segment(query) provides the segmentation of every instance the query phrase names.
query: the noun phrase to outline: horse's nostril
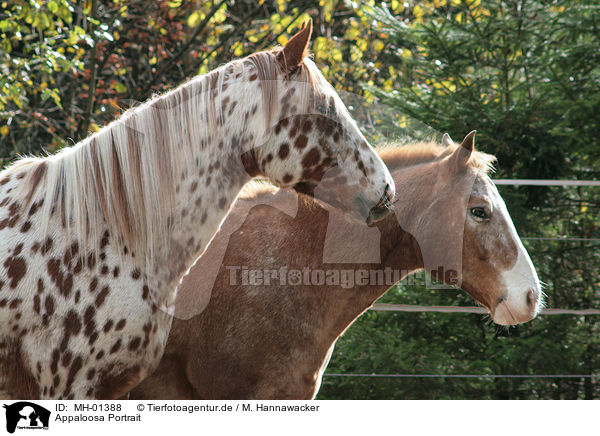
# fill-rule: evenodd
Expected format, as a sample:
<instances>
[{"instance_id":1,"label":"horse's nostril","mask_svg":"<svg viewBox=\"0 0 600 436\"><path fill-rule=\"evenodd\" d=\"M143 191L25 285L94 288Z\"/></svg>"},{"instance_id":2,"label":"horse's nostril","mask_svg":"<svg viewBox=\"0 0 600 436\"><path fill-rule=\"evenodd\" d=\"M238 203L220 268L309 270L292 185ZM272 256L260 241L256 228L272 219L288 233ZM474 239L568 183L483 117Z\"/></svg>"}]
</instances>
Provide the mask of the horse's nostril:
<instances>
[{"instance_id":1,"label":"horse's nostril","mask_svg":"<svg viewBox=\"0 0 600 436\"><path fill-rule=\"evenodd\" d=\"M526 297L527 305L530 309L534 309L536 306L538 300L538 296L534 289L532 287L528 292Z\"/></svg>"},{"instance_id":2,"label":"horse's nostril","mask_svg":"<svg viewBox=\"0 0 600 436\"><path fill-rule=\"evenodd\" d=\"M375 206L378 208L390 208L393 197L393 193L391 189L389 184L386 184L385 189L384 187L384 192L377 205Z\"/></svg>"}]
</instances>

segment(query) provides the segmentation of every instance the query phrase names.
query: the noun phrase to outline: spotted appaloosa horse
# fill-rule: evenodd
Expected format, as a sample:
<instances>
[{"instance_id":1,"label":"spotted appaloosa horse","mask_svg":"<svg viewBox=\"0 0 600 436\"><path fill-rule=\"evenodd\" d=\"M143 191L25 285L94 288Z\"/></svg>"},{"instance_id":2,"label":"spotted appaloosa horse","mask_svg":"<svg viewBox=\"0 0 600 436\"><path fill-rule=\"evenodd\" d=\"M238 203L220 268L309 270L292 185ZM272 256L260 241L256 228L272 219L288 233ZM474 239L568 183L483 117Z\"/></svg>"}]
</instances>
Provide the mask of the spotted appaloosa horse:
<instances>
[{"instance_id":1,"label":"spotted appaloosa horse","mask_svg":"<svg viewBox=\"0 0 600 436\"><path fill-rule=\"evenodd\" d=\"M447 282L456 283L450 275L438 273L437 266L454 264L453 256L462 254L462 270L456 278L464 289L489 310L494 321L501 324L516 324L531 320L541 308L539 279L517 235L502 199L486 174L491 156L472 151L473 135L469 135L459 149L445 135L444 146L422 144L383 151L383 158L393 174L400 198L392 214L377 224L377 229L345 223L339 212L326 210L304 195L298 198L288 191L261 187L237 203L205 254L183 280L178 297L176 314L188 317L194 305L204 312L187 320L175 319L163 358L156 372L141 383L131 394L131 399L309 399L315 396L337 338L401 276L425 267ZM248 272L245 284L240 266L254 272L277 271L282 267L299 271L368 271L370 282L348 287L341 282L321 285L310 283L280 285L280 277L271 277L271 285L266 284L266 272L257 284ZM342 227L338 249L350 263L333 262L329 239L333 224ZM216 274L214 289L206 289L206 276ZM452 238L457 233L463 249L457 251ZM437 264L425 265L427 258L434 258ZM437 249L441 255L437 260L431 252ZM375 252L365 258L364 253L374 248ZM395 272L386 279L386 269ZM197 300L210 295L210 301Z\"/></svg>"},{"instance_id":2,"label":"spotted appaloosa horse","mask_svg":"<svg viewBox=\"0 0 600 436\"><path fill-rule=\"evenodd\" d=\"M283 186L312 185L335 178L339 189L331 198L347 205L347 214L373 222L385 216L394 193L392 179L383 162L364 139L335 92L305 54L311 31L311 24L294 36L283 49L262 52L233 62L125 113L122 117L75 146L47 158L21 160L0 174L0 389L4 395L22 398L116 398L128 392L159 363L169 332L176 285L212 237L242 186L253 176L262 175Z\"/></svg>"}]
</instances>

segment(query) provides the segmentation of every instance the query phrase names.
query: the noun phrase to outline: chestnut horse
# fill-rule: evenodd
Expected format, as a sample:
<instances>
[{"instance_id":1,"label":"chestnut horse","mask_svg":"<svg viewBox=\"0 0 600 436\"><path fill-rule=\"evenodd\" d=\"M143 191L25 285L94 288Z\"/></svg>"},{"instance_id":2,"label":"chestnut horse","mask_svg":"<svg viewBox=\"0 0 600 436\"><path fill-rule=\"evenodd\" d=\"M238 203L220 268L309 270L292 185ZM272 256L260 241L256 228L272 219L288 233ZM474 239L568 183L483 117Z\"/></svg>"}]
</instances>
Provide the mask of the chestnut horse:
<instances>
[{"instance_id":1,"label":"chestnut horse","mask_svg":"<svg viewBox=\"0 0 600 436\"><path fill-rule=\"evenodd\" d=\"M487 309L496 323L507 325L522 323L534 318L542 306L540 285L533 265L516 232L503 201L487 174L492 157L473 150L474 136L472 131L458 147L444 134L443 145L423 144L384 151L381 156L392 172L399 195L393 214L378 223L375 228L348 223L334 210L327 210L305 196L300 196L295 212L293 194L264 187L240 200L207 251L184 279L178 298L178 316L187 317L207 306L203 312L187 320L175 319L159 369L130 393L132 399L309 399L315 396L336 340L356 319L390 288L391 283L380 279L390 270L402 272L391 280L424 268L445 282L458 285ZM355 285L328 273L334 270L377 273L368 277L355 275ZM208 271L219 271L211 295L205 280ZM287 284L282 286L281 265L288 268ZM326 271L325 280L331 282L323 285L317 271ZM294 268L302 274L300 278L290 275Z\"/></svg>"}]
</instances>

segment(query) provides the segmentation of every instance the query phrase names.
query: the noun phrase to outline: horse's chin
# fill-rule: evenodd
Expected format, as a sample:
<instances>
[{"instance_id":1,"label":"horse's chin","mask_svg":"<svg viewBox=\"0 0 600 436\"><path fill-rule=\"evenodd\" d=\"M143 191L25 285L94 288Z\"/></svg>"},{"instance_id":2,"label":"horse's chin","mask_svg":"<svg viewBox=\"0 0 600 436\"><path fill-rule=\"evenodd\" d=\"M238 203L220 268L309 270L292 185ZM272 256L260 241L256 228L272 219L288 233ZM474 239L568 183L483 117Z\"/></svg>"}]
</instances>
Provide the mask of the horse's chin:
<instances>
[{"instance_id":1,"label":"horse's chin","mask_svg":"<svg viewBox=\"0 0 600 436\"><path fill-rule=\"evenodd\" d=\"M502 301L502 302L498 304L493 312L490 312L493 321L497 324L507 326L511 326L521 324L529 321L536 316L529 313L525 314L521 314L513 309L511 309L506 301Z\"/></svg>"}]
</instances>

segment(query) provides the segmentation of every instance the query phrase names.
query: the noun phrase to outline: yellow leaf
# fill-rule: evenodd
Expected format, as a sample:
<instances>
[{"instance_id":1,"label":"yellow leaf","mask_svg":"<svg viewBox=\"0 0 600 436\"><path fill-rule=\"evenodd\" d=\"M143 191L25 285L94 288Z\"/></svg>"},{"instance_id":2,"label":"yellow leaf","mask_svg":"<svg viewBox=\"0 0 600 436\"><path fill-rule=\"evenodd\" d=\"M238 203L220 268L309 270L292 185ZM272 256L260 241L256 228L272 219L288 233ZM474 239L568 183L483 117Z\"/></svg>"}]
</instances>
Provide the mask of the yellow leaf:
<instances>
[{"instance_id":1,"label":"yellow leaf","mask_svg":"<svg viewBox=\"0 0 600 436\"><path fill-rule=\"evenodd\" d=\"M150 58L149 63L151 65L155 65L157 63L157 59L156 56L152 56L154 57Z\"/></svg>"},{"instance_id":2,"label":"yellow leaf","mask_svg":"<svg viewBox=\"0 0 600 436\"><path fill-rule=\"evenodd\" d=\"M418 19L422 18L424 14L423 8L421 6L417 5L413 7L413 15Z\"/></svg>"},{"instance_id":3,"label":"yellow leaf","mask_svg":"<svg viewBox=\"0 0 600 436\"><path fill-rule=\"evenodd\" d=\"M378 39L373 41L373 47L377 52L381 52L385 46L385 45L382 41Z\"/></svg>"},{"instance_id":4,"label":"yellow leaf","mask_svg":"<svg viewBox=\"0 0 600 436\"><path fill-rule=\"evenodd\" d=\"M367 40L365 39L361 39L357 41L358 48L363 52L366 51L367 47Z\"/></svg>"},{"instance_id":5,"label":"yellow leaf","mask_svg":"<svg viewBox=\"0 0 600 436\"><path fill-rule=\"evenodd\" d=\"M277 38L277 42L281 45L283 46L287 43L288 39L288 37L286 35L282 34Z\"/></svg>"},{"instance_id":6,"label":"yellow leaf","mask_svg":"<svg viewBox=\"0 0 600 436\"><path fill-rule=\"evenodd\" d=\"M360 60L362 58L363 54L356 46L351 46L350 49L351 53L350 55L350 59L352 62L356 62Z\"/></svg>"},{"instance_id":7,"label":"yellow leaf","mask_svg":"<svg viewBox=\"0 0 600 436\"><path fill-rule=\"evenodd\" d=\"M9 131L9 127L6 125L5 125L0 128L0 134L4 137L8 135Z\"/></svg>"},{"instance_id":8,"label":"yellow leaf","mask_svg":"<svg viewBox=\"0 0 600 436\"><path fill-rule=\"evenodd\" d=\"M281 26L286 28L290 25L292 21L292 17L290 16L286 16L282 18L280 22Z\"/></svg>"},{"instance_id":9,"label":"yellow leaf","mask_svg":"<svg viewBox=\"0 0 600 436\"><path fill-rule=\"evenodd\" d=\"M446 80L441 82L450 92L455 92L456 88L456 87L451 81Z\"/></svg>"},{"instance_id":10,"label":"yellow leaf","mask_svg":"<svg viewBox=\"0 0 600 436\"><path fill-rule=\"evenodd\" d=\"M397 12L402 12L404 9L403 3L397 0L392 0L391 3L391 7L392 11Z\"/></svg>"},{"instance_id":11,"label":"yellow leaf","mask_svg":"<svg viewBox=\"0 0 600 436\"><path fill-rule=\"evenodd\" d=\"M209 70L207 65L205 64L199 68L198 73L199 75L206 74Z\"/></svg>"},{"instance_id":12,"label":"yellow leaf","mask_svg":"<svg viewBox=\"0 0 600 436\"><path fill-rule=\"evenodd\" d=\"M234 50L233 49L234 56L238 57L243 55L243 47L241 43L236 43Z\"/></svg>"},{"instance_id":13,"label":"yellow leaf","mask_svg":"<svg viewBox=\"0 0 600 436\"><path fill-rule=\"evenodd\" d=\"M332 48L331 51L331 56L334 61L338 62L342 62L343 60L342 51L337 48Z\"/></svg>"},{"instance_id":14,"label":"yellow leaf","mask_svg":"<svg viewBox=\"0 0 600 436\"><path fill-rule=\"evenodd\" d=\"M348 40L354 40L359 38L360 36L360 30L359 28L354 26L350 26L347 30L345 34L345 39Z\"/></svg>"},{"instance_id":15,"label":"yellow leaf","mask_svg":"<svg viewBox=\"0 0 600 436\"><path fill-rule=\"evenodd\" d=\"M325 59L328 55L328 50L329 42L327 38L323 37L317 37L314 42L313 46L313 50L317 58Z\"/></svg>"},{"instance_id":16,"label":"yellow leaf","mask_svg":"<svg viewBox=\"0 0 600 436\"><path fill-rule=\"evenodd\" d=\"M187 22L188 26L193 28L194 27L198 26L204 17L203 13L199 11L194 11L188 18Z\"/></svg>"},{"instance_id":17,"label":"yellow leaf","mask_svg":"<svg viewBox=\"0 0 600 436\"><path fill-rule=\"evenodd\" d=\"M222 8L215 13L215 14L213 18L214 19L216 23L221 23L225 21L227 17L225 10Z\"/></svg>"},{"instance_id":18,"label":"yellow leaf","mask_svg":"<svg viewBox=\"0 0 600 436\"><path fill-rule=\"evenodd\" d=\"M310 20L311 18L310 14L306 13L301 14L297 20L295 26L298 26L299 24L303 24Z\"/></svg>"},{"instance_id":19,"label":"yellow leaf","mask_svg":"<svg viewBox=\"0 0 600 436\"><path fill-rule=\"evenodd\" d=\"M100 127L95 123L91 123L89 127L89 128L92 132L96 132L100 130Z\"/></svg>"}]
</instances>

